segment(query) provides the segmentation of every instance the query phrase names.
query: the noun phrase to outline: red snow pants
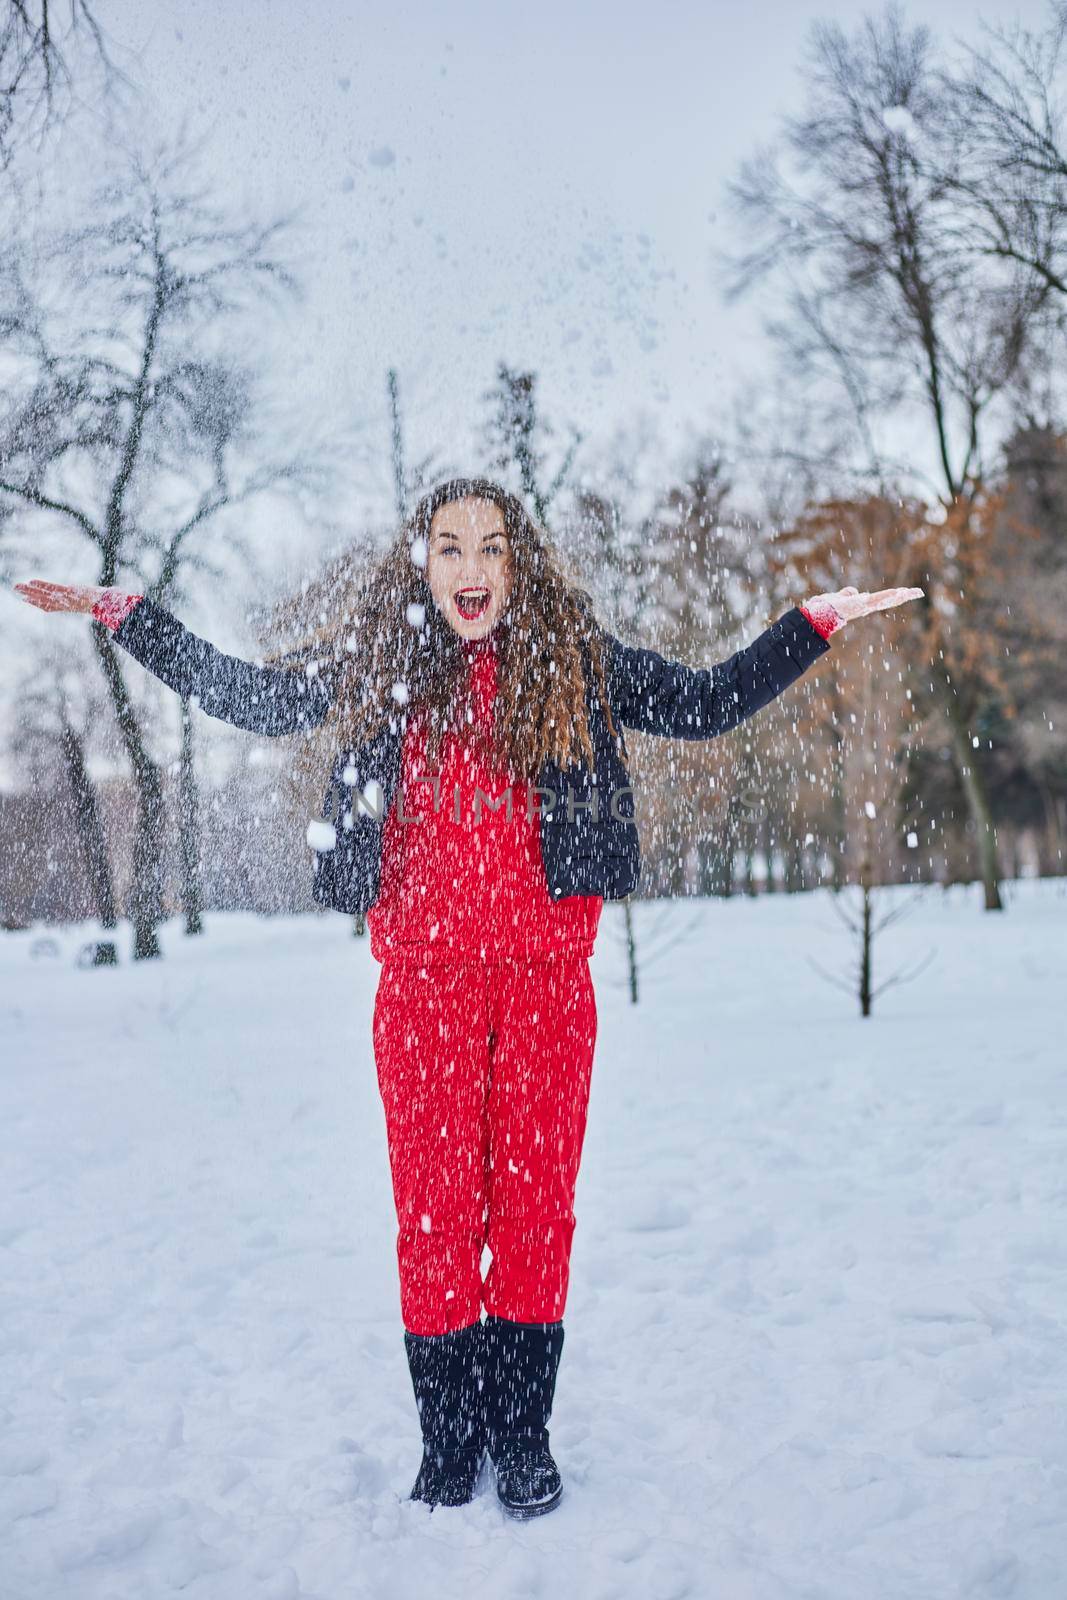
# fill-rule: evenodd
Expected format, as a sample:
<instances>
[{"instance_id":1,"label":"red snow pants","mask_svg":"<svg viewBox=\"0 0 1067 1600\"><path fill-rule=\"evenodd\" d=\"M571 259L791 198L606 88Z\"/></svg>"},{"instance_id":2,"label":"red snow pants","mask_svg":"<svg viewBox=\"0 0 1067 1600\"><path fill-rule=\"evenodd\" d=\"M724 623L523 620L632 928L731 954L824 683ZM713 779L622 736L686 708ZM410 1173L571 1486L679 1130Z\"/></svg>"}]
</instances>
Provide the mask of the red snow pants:
<instances>
[{"instance_id":1,"label":"red snow pants","mask_svg":"<svg viewBox=\"0 0 1067 1600\"><path fill-rule=\"evenodd\" d=\"M433 963L418 954L398 953L383 961L375 1002L372 1039L384 1111L398 1227L397 1245L402 1322L409 1332L425 1336L453 1331L479 1320L483 1302L488 1313L523 1322L558 1321L564 1316L574 1221L573 1201L585 1130L597 1017L588 957L563 953L547 958L456 959ZM483 1284L480 1264L486 1243L493 1260Z\"/></svg>"}]
</instances>

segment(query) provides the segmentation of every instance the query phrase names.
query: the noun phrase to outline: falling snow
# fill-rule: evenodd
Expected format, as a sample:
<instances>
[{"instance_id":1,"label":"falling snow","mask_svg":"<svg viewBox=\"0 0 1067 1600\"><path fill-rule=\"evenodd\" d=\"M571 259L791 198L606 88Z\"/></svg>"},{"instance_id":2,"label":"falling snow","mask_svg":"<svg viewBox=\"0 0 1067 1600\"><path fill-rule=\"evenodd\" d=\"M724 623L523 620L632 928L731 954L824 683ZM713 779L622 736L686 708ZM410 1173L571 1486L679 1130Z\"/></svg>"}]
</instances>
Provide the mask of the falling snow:
<instances>
[{"instance_id":1,"label":"falling snow","mask_svg":"<svg viewBox=\"0 0 1067 1600\"><path fill-rule=\"evenodd\" d=\"M337 840L336 830L332 825L320 820L312 820L308 825L306 835L308 845L315 851L323 852L332 850L336 846Z\"/></svg>"},{"instance_id":2,"label":"falling snow","mask_svg":"<svg viewBox=\"0 0 1067 1600\"><path fill-rule=\"evenodd\" d=\"M1027 257L985 258L980 293L959 248L988 222L981 179L932 185L938 106L889 74L813 73L817 108L859 85L880 173L907 172L921 219L979 197L943 234L936 318L948 382L940 450L910 373L917 354L872 241L863 274L819 254L841 178L845 216L876 217L845 122L803 117L815 190L781 188L766 255L835 287L832 347L855 367L848 394L879 393L869 447L913 461L885 495L801 507L792 463L840 434L829 371L782 398L771 359L711 298L707 251L754 245L707 204L725 164L668 217L661 191L670 115L727 103L703 92L719 45L677 53L669 73L631 41L637 96L571 35L548 76L534 35L500 71L475 21L459 43L396 36L396 79L383 30L308 10L300 67L279 96L256 91L258 68L290 47L264 11L252 54L238 19L216 64L196 59L192 34L145 21L114 52L135 77L130 114L77 72L67 144L28 140L30 181L11 183L0 274L2 571L101 584L125 622L142 589L238 653L236 692L222 705L211 645L159 651L192 718L84 618L13 617L0 718L5 856L0 951L0 1170L0 1588L16 1600L302 1600L579 1596L650 1600L1053 1600L1062 1590L1067 1370L1063 1317L1067 1192L1063 1175L1064 799L1062 568L1050 476L1032 555L1011 466L975 500L963 461L1009 460L989 422L1012 411L994 382L1034 387L1002 340ZM670 700L685 739L634 741L644 872L637 899L605 907L593 969L600 1017L552 1443L568 1488L550 1527L506 1524L487 1483L470 1506L433 1515L407 1498L421 1444L401 1337L390 1160L376 1045L378 968L352 919L212 910L308 904L311 853L372 839L386 793L346 714L376 710L405 729L439 642L427 539L403 510L454 457L519 488L602 623L634 647L697 667ZM869 616L739 733L709 741L706 707L729 714L774 659L724 666L812 586L926 583L923 617ZM460 930L517 942L522 913L493 824L460 840L478 858L466 875L425 828L400 849L427 972ZM525 666L507 703L557 735L559 694L578 654L532 542L506 657ZM496 1185L519 1193L563 1147L523 1073ZM405 1214L419 1247L448 1246L446 1191L465 1107L455 1094L429 1125L435 1180ZM873 885L875 1016L856 1015L857 951L828 884ZM222 143L147 154L193 85L223 119ZM406 985L401 1008L419 1077L455 1081L455 1017L417 1031ZM997 818L1007 912L983 917L976 883L985 815ZM328 728L333 819L307 816L322 794L287 740ZM737 427L720 377L732 360L767 383L769 412ZM392 536L387 625L355 596ZM5 143L17 80L0 89L0 178L21 178ZM694 125L693 149L743 153L732 128ZM183 939L172 909L204 900L208 937ZM1033 468L1060 464L1029 428L1014 441ZM968 480L949 495L927 473L939 453ZM1063 198L1035 184L1053 243ZM771 321L799 348L788 292ZM542 1047L554 1031L544 1009L522 1031ZM629 709L654 718L654 672ZM74 919L112 904L119 931ZM873 484L841 455L830 478ZM835 544L804 519L832 508ZM907 511L904 477L931 503ZM1011 346L1029 361L1030 322Z\"/></svg>"}]
</instances>

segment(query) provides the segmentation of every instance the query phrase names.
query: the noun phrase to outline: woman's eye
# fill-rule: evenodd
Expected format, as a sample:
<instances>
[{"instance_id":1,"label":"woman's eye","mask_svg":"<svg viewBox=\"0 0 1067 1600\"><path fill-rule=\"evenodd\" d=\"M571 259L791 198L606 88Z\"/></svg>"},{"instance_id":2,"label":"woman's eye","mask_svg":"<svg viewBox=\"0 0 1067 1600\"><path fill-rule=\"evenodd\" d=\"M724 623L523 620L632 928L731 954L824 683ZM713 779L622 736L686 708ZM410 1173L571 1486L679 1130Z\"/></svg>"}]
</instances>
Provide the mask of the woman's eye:
<instances>
[{"instance_id":1,"label":"woman's eye","mask_svg":"<svg viewBox=\"0 0 1067 1600\"><path fill-rule=\"evenodd\" d=\"M492 555L503 554L503 547L500 543L496 543L484 547L484 553Z\"/></svg>"}]
</instances>

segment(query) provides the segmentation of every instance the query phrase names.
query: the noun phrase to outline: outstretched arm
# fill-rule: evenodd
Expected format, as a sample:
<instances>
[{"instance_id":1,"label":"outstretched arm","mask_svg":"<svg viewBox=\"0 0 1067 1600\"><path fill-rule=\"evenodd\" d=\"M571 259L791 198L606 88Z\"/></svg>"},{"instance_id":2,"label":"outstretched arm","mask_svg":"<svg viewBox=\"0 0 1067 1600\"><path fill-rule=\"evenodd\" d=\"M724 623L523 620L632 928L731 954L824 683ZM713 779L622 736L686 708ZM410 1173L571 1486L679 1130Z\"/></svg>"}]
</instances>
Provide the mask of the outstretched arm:
<instances>
[{"instance_id":1,"label":"outstretched arm","mask_svg":"<svg viewBox=\"0 0 1067 1600\"><path fill-rule=\"evenodd\" d=\"M281 666L257 666L226 654L194 634L165 609L146 598L112 588L63 585L34 580L14 587L22 598L43 610L87 613L112 630L116 642L169 687L182 696L195 696L204 712L243 729L263 735L281 735L310 729L323 722L332 702L332 682L329 675Z\"/></svg>"},{"instance_id":2,"label":"outstretched arm","mask_svg":"<svg viewBox=\"0 0 1067 1600\"><path fill-rule=\"evenodd\" d=\"M836 593L817 596L787 611L749 645L724 661L700 670L666 659L656 651L625 646L608 634L610 656L609 699L624 726L644 732L692 740L712 738L731 729L769 703L830 648L828 636L849 620L920 596L921 589L893 589L864 594L850 586Z\"/></svg>"}]
</instances>

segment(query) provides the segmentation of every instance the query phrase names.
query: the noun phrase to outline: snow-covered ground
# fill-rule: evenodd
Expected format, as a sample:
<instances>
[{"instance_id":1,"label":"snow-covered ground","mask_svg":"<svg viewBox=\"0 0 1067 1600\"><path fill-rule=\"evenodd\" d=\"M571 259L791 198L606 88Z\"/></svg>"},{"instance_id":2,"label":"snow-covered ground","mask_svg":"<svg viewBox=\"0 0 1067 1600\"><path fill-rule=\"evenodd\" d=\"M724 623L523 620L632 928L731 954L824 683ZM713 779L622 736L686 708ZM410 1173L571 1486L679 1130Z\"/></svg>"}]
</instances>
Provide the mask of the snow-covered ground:
<instances>
[{"instance_id":1,"label":"snow-covered ground","mask_svg":"<svg viewBox=\"0 0 1067 1600\"><path fill-rule=\"evenodd\" d=\"M552 1442L567 1484L559 1511L525 1526L504 1519L489 1483L471 1507L432 1512L407 1500L420 1449L402 1343L383 1119L369 1042L376 967L343 918L213 917L199 942L168 926L164 962L88 972L72 965L86 929L59 931L56 956L31 956L40 932L0 934L0 1586L6 1600L154 1600L177 1591L206 1600L439 1600L579 1595L585 1600L934 1600L961 1595L1056 1600L1067 1584L1067 882L1009 884L1006 915L983 915L976 890L932 891L878 943L876 976L935 949L923 975L884 994L869 1021L809 964L845 967L845 936L825 894L669 908L683 940L666 950L662 907L637 908L639 935L662 946L635 1010L625 998L617 908L606 907L594 969L601 1019Z\"/></svg>"}]
</instances>

